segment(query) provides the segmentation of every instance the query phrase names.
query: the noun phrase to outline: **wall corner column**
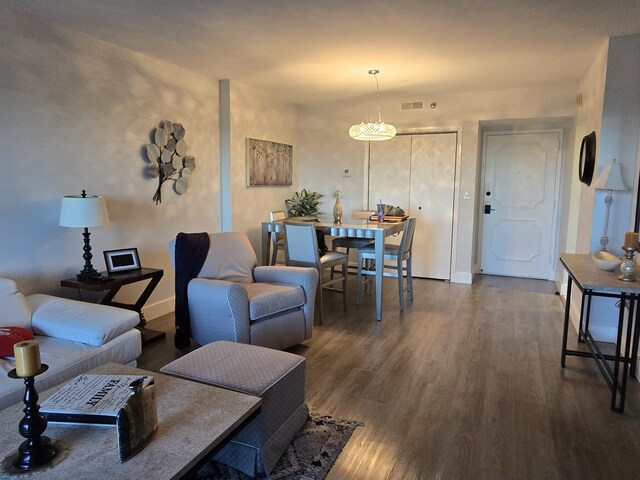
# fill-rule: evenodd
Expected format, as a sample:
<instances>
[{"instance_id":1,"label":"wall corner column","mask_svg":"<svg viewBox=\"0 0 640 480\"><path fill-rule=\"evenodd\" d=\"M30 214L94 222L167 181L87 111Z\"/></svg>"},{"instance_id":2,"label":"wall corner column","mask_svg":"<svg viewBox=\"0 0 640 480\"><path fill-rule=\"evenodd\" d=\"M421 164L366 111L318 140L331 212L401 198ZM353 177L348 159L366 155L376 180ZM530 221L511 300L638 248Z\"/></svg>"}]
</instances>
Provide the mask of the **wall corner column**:
<instances>
[{"instance_id":1,"label":"wall corner column","mask_svg":"<svg viewBox=\"0 0 640 480\"><path fill-rule=\"evenodd\" d=\"M220 139L220 195L221 231L232 231L232 201L231 197L232 193L231 172L231 111L230 88L230 80L227 79L219 81L219 117Z\"/></svg>"}]
</instances>

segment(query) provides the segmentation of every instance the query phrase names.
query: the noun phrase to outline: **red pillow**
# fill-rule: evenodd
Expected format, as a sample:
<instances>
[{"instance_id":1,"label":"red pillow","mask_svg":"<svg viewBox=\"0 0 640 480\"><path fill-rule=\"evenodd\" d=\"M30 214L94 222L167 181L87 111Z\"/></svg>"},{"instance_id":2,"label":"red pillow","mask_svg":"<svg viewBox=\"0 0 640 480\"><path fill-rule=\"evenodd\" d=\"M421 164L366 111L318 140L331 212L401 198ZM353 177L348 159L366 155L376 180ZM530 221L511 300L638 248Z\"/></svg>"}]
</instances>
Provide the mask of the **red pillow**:
<instances>
[{"instance_id":1,"label":"red pillow","mask_svg":"<svg viewBox=\"0 0 640 480\"><path fill-rule=\"evenodd\" d=\"M34 340L34 335L29 330L19 327L0 327L0 357L14 356L13 346L17 343L27 340Z\"/></svg>"}]
</instances>

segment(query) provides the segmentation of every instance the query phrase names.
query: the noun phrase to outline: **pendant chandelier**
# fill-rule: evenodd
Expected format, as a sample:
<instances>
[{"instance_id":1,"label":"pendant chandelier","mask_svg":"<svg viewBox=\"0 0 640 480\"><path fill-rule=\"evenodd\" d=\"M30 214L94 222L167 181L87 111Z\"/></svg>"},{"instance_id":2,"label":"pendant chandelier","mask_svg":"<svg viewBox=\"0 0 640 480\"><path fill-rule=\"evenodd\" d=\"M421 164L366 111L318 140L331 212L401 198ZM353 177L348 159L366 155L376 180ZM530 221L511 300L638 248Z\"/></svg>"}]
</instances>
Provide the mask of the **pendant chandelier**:
<instances>
[{"instance_id":1,"label":"pendant chandelier","mask_svg":"<svg viewBox=\"0 0 640 480\"><path fill-rule=\"evenodd\" d=\"M380 112L379 99L378 102L378 122L361 122L363 123L353 125L349 130L349 134L353 139L363 141L382 141L389 140L396 135L396 129L393 125L382 122ZM376 85L376 97L379 98L379 84L376 76L379 72L379 70L374 69L367 72L375 77Z\"/></svg>"}]
</instances>

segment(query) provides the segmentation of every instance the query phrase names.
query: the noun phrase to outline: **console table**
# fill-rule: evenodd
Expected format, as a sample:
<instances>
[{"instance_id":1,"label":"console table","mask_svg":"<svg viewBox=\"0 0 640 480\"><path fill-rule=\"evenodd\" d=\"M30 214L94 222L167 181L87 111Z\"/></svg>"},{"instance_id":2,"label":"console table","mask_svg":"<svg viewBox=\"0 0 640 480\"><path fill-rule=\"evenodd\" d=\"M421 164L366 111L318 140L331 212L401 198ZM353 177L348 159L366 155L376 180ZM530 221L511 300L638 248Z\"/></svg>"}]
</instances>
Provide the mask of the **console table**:
<instances>
[{"instance_id":1,"label":"console table","mask_svg":"<svg viewBox=\"0 0 640 480\"><path fill-rule=\"evenodd\" d=\"M182 379L112 363L107 363L87 373L97 374L151 375L155 378L158 421L158 428L148 443L140 452L123 463L119 461L116 427L63 424L49 424L44 434L54 440L60 440L69 447L66 457L52 467L14 478L58 480L77 479L176 479L190 478L197 469L220 448L259 411L262 400L258 397ZM23 416L23 402L0 411L0 459L4 458L17 448L24 439L18 432L18 423ZM40 393L40 401L44 400L64 385L60 385ZM5 478L1 470L0 477Z\"/></svg>"},{"instance_id":2,"label":"console table","mask_svg":"<svg viewBox=\"0 0 640 480\"><path fill-rule=\"evenodd\" d=\"M163 275L163 270L150 268L143 268L130 271L107 274L107 272L101 272L102 280L98 281L80 281L76 277L60 281L62 286L86 291L99 292L107 291L106 295L98 303L113 306L135 311L139 314L140 322L137 327L141 333L143 345L155 340L160 339L165 337L167 333L146 328L146 321L142 312L142 308L159 282ZM149 279L151 280L133 305L114 301L114 298L122 286L143 281Z\"/></svg>"},{"instance_id":3,"label":"console table","mask_svg":"<svg viewBox=\"0 0 640 480\"><path fill-rule=\"evenodd\" d=\"M635 378L638 351L639 333L640 300L640 281L632 282L623 282L617 278L620 274L619 270L605 271L597 267L589 255L563 253L559 260L569 274L564 320L562 345L561 366L566 367L566 356L577 356L593 358L611 391L611 410L618 412L624 412L625 399L628 374ZM619 299L617 338L613 355L603 353L589 331L592 297L602 297ZM588 351L567 349L567 337L570 314L571 294L573 283L582 293L578 339L586 344ZM625 330L625 308L628 308L628 320ZM623 329L625 334L623 348ZM609 363L613 361L613 369Z\"/></svg>"}]
</instances>

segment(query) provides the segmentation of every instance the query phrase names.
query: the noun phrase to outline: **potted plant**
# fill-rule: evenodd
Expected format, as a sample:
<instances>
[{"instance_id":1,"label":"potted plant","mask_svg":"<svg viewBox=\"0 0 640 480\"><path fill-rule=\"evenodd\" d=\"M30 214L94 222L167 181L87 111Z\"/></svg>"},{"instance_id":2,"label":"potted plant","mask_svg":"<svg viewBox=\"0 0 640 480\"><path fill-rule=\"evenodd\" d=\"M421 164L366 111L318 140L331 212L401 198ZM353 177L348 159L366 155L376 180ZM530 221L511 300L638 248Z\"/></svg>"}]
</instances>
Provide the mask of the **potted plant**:
<instances>
[{"instance_id":1,"label":"potted plant","mask_svg":"<svg viewBox=\"0 0 640 480\"><path fill-rule=\"evenodd\" d=\"M291 198L285 200L285 202L289 216L295 217L306 216L317 216L321 213L318 208L320 200L323 196L320 192L310 192L303 188L300 192L295 192Z\"/></svg>"}]
</instances>

